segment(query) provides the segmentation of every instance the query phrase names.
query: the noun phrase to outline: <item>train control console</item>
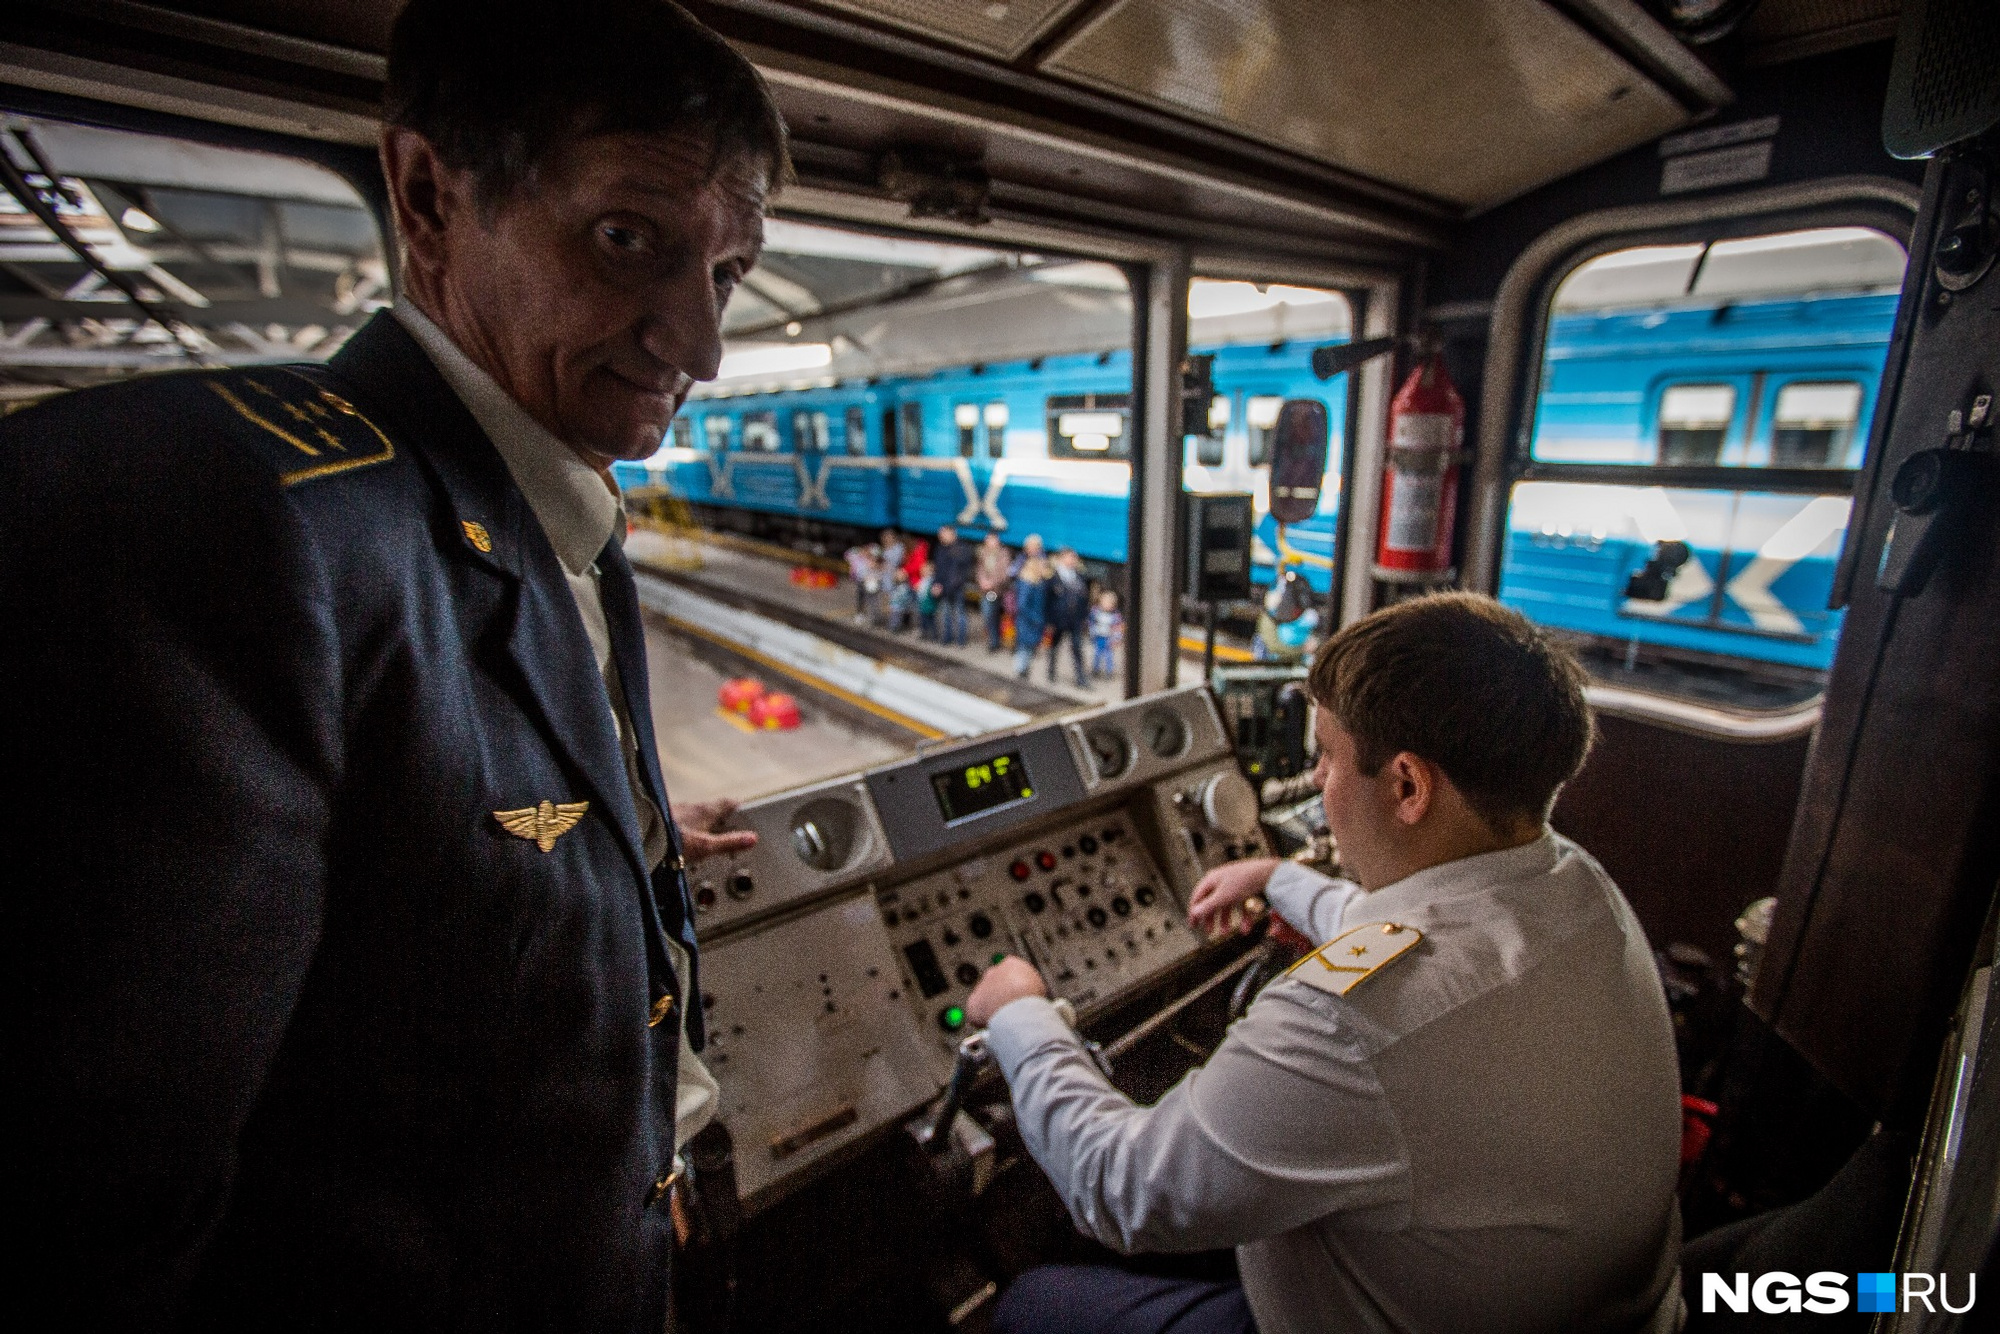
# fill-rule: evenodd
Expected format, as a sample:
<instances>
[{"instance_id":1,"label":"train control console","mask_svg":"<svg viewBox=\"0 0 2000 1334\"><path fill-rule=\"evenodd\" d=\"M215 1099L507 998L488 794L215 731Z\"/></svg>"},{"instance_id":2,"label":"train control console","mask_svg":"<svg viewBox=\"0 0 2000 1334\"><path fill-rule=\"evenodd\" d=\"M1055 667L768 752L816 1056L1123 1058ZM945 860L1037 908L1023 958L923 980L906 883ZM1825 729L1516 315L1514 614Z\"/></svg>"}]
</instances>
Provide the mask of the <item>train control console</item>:
<instances>
[{"instance_id":1,"label":"train control console","mask_svg":"<svg viewBox=\"0 0 2000 1334\"><path fill-rule=\"evenodd\" d=\"M965 1021L964 1001L984 969L1010 952L1027 959L1086 1022L1185 964L1198 975L1204 942L1186 924L1186 900L1202 873L1228 860L1267 852L1254 793L1240 774L1213 698L1199 685L985 737L745 804L731 822L761 835L757 847L727 864L703 864L694 883L703 948L702 999L711 1038L705 1058L722 1089L720 1115L735 1142L737 1189L756 1211L933 1100L948 1081Z\"/></svg>"}]
</instances>

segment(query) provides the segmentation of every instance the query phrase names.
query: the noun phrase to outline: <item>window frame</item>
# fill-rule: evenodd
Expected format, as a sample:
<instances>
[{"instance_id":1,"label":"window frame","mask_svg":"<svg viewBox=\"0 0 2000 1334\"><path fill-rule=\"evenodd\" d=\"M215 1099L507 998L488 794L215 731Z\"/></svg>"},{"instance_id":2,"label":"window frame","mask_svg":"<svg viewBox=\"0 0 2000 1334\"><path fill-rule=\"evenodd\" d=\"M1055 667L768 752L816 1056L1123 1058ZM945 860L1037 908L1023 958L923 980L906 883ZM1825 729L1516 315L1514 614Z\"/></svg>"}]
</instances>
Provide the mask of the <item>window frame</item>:
<instances>
[{"instance_id":1,"label":"window frame","mask_svg":"<svg viewBox=\"0 0 2000 1334\"><path fill-rule=\"evenodd\" d=\"M1556 289L1574 269L1600 255L1633 247L1724 240L1821 227L1866 226L1892 238L1907 251L1922 193L1914 183L1885 176L1851 176L1755 189L1727 195L1605 209L1573 217L1542 234L1519 254L1498 287L1491 317L1483 380L1492 399L1479 424L1464 554L1464 585L1496 593L1508 531L1507 512L1514 486L1525 480L1554 480L1811 495L1853 494L1848 533L1865 532L1873 497L1856 490L1867 469L1712 468L1536 463L1529 458ZM1823 695L1781 714L1746 714L1667 695L1593 684L1592 699L1599 709L1672 728L1732 740L1766 742L1803 734L1818 721ZM1867 407L1871 420L1864 458L1874 455L1893 415L1902 367L1911 287L1906 283L1880 380ZM1843 546L1834 575L1832 606L1841 607L1855 573L1856 545L1851 539Z\"/></svg>"}]
</instances>

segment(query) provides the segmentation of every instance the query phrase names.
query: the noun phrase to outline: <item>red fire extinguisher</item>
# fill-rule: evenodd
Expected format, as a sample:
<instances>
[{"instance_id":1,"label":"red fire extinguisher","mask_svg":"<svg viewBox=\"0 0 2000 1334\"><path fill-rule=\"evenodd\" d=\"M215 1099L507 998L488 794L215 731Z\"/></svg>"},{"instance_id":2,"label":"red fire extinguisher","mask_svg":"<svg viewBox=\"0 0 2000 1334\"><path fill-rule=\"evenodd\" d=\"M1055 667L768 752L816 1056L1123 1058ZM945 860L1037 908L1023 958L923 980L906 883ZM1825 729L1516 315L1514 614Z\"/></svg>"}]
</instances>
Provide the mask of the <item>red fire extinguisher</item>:
<instances>
[{"instance_id":1,"label":"red fire extinguisher","mask_svg":"<svg viewBox=\"0 0 2000 1334\"><path fill-rule=\"evenodd\" d=\"M1390 404L1388 457L1383 479L1375 561L1377 578L1401 582L1423 582L1450 570L1465 414L1464 403L1447 374L1440 355L1433 354L1408 378Z\"/></svg>"}]
</instances>

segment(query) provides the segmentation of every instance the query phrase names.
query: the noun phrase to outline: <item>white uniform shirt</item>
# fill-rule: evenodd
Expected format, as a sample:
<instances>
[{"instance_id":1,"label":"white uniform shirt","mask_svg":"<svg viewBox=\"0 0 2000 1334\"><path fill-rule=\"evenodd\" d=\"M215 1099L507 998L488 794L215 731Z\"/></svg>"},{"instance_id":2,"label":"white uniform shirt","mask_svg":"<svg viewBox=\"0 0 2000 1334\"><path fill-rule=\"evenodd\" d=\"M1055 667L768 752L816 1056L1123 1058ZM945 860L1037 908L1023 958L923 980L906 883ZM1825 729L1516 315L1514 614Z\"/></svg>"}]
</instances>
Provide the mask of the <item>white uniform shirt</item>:
<instances>
[{"instance_id":1,"label":"white uniform shirt","mask_svg":"<svg viewBox=\"0 0 2000 1334\"><path fill-rule=\"evenodd\" d=\"M602 603L596 561L608 541L622 533L622 506L611 482L589 466L531 416L419 309L405 299L394 304L394 315L422 347L494 445L529 504L563 568L604 684L606 705L612 713L641 830L648 869L656 868L667 854L668 842L664 818L645 788L636 740L618 677ZM684 1017L677 1011L681 1045L676 1105L676 1149L708 1123L719 1099L719 1087L688 1045ZM666 941L682 997L687 994L687 957L678 941Z\"/></svg>"},{"instance_id":2,"label":"white uniform shirt","mask_svg":"<svg viewBox=\"0 0 2000 1334\"><path fill-rule=\"evenodd\" d=\"M1577 846L1550 832L1531 843L1430 868L1371 894L1289 863L1274 875L1265 895L1274 909L1318 943L1361 924L1392 922L1421 929L1424 941L1340 997L1288 976L1267 987L1209 1060L1147 1109L1109 1087L1046 1000L1016 1000L993 1017L988 1039L1011 1084L1021 1133L1083 1231L1122 1251L1233 1247L1260 1334L1374 1331L1634 1330L1678 1312L1678 1077L1670 1024L1648 944L1629 907L1602 868Z\"/></svg>"}]
</instances>

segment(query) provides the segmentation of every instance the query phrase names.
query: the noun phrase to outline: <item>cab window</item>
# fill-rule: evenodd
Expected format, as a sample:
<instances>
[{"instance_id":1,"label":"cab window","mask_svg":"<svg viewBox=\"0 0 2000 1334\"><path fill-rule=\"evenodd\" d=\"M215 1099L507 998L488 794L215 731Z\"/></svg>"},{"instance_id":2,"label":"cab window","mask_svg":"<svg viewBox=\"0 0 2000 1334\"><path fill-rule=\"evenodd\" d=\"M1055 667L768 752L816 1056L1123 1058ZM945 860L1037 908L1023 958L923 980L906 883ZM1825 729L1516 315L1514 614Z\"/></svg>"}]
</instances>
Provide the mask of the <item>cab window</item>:
<instances>
[{"instance_id":1,"label":"cab window","mask_svg":"<svg viewBox=\"0 0 2000 1334\"><path fill-rule=\"evenodd\" d=\"M1047 401L1049 453L1051 457L1096 460L1130 458L1129 426L1130 394L1052 395Z\"/></svg>"},{"instance_id":2,"label":"cab window","mask_svg":"<svg viewBox=\"0 0 2000 1334\"><path fill-rule=\"evenodd\" d=\"M1720 462L1736 411L1736 389L1730 384L1677 384L1663 390L1658 407L1658 462L1669 465L1713 465Z\"/></svg>"},{"instance_id":3,"label":"cab window","mask_svg":"<svg viewBox=\"0 0 2000 1334\"><path fill-rule=\"evenodd\" d=\"M792 414L793 445L795 449L802 452L824 452L828 446L830 435L829 415L823 411L798 410Z\"/></svg>"},{"instance_id":4,"label":"cab window","mask_svg":"<svg viewBox=\"0 0 2000 1334\"><path fill-rule=\"evenodd\" d=\"M733 423L730 417L721 413L709 413L704 416L704 428L708 449L715 454L722 454L733 447Z\"/></svg>"},{"instance_id":5,"label":"cab window","mask_svg":"<svg viewBox=\"0 0 2000 1334\"><path fill-rule=\"evenodd\" d=\"M1772 419L1771 460L1773 467L1827 467L1858 466L1860 459L1848 457L1855 447L1863 395L1862 385L1854 381L1798 381L1778 387Z\"/></svg>"},{"instance_id":6,"label":"cab window","mask_svg":"<svg viewBox=\"0 0 2000 1334\"><path fill-rule=\"evenodd\" d=\"M780 452L782 448L777 425L776 412L769 410L759 410L744 413L742 419L742 447L746 450L753 450L765 452Z\"/></svg>"},{"instance_id":7,"label":"cab window","mask_svg":"<svg viewBox=\"0 0 2000 1334\"><path fill-rule=\"evenodd\" d=\"M954 421L958 435L958 450L961 457L970 459L975 455L980 417L980 406L974 403L958 403L954 409Z\"/></svg>"},{"instance_id":8,"label":"cab window","mask_svg":"<svg viewBox=\"0 0 2000 1334\"><path fill-rule=\"evenodd\" d=\"M1552 285L1527 447L1513 460L1498 593L1502 600L1573 640L1594 676L1607 683L1740 710L1798 706L1820 693L1837 645L1843 613L1828 607L1898 299L1905 254L1897 241L1869 228L1829 227L1609 250L1580 264Z\"/></svg>"},{"instance_id":9,"label":"cab window","mask_svg":"<svg viewBox=\"0 0 2000 1334\"><path fill-rule=\"evenodd\" d=\"M922 456L923 450L923 416L921 403L912 401L901 404L898 415L897 452L906 457Z\"/></svg>"},{"instance_id":10,"label":"cab window","mask_svg":"<svg viewBox=\"0 0 2000 1334\"><path fill-rule=\"evenodd\" d=\"M846 409L844 435L846 452L852 456L864 456L867 452L866 412L864 408L856 406Z\"/></svg>"},{"instance_id":11,"label":"cab window","mask_svg":"<svg viewBox=\"0 0 2000 1334\"><path fill-rule=\"evenodd\" d=\"M994 401L986 404L982 413L982 419L985 430L985 440L986 458L997 459L1004 455L1006 429L1010 419L1010 410L1004 401Z\"/></svg>"},{"instance_id":12,"label":"cab window","mask_svg":"<svg viewBox=\"0 0 2000 1334\"><path fill-rule=\"evenodd\" d=\"M693 432L692 423L684 417L677 417L672 421L669 438L671 445L676 448L685 450L693 448Z\"/></svg>"}]
</instances>

